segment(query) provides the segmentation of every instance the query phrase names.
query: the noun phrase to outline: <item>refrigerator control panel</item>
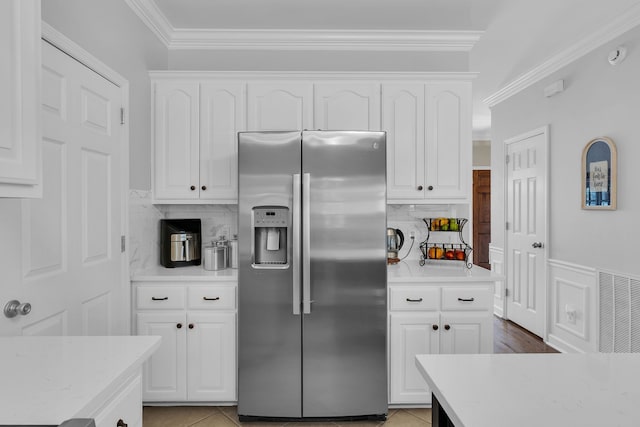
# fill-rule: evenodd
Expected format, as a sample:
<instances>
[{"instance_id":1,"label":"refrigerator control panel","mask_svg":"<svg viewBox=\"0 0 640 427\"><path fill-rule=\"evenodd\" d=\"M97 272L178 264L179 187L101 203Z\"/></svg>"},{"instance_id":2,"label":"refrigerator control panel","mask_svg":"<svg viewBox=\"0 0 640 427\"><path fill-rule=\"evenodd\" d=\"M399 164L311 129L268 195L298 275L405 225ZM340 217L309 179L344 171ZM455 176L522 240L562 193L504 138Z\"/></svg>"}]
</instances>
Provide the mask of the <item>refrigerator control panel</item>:
<instances>
[{"instance_id":1,"label":"refrigerator control panel","mask_svg":"<svg viewBox=\"0 0 640 427\"><path fill-rule=\"evenodd\" d=\"M286 227L288 224L288 209L279 207L280 208L254 208L254 227Z\"/></svg>"}]
</instances>

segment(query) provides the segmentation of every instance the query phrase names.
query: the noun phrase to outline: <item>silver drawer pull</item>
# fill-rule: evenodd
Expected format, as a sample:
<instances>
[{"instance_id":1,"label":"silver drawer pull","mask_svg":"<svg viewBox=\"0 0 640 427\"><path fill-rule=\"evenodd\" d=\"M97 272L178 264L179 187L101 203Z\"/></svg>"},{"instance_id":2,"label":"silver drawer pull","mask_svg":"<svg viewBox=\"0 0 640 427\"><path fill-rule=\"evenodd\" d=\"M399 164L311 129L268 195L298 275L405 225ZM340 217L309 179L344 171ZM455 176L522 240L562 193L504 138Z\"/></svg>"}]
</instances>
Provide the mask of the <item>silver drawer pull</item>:
<instances>
[{"instance_id":1,"label":"silver drawer pull","mask_svg":"<svg viewBox=\"0 0 640 427\"><path fill-rule=\"evenodd\" d=\"M406 298L406 301L409 302L422 302L423 300L423 298L415 299L410 298Z\"/></svg>"},{"instance_id":2,"label":"silver drawer pull","mask_svg":"<svg viewBox=\"0 0 640 427\"><path fill-rule=\"evenodd\" d=\"M155 301L163 301L168 300L168 297L152 297L152 300Z\"/></svg>"},{"instance_id":3,"label":"silver drawer pull","mask_svg":"<svg viewBox=\"0 0 640 427\"><path fill-rule=\"evenodd\" d=\"M473 302L474 300L473 296L472 298L464 299L466 298L458 298L458 301L465 302Z\"/></svg>"},{"instance_id":4,"label":"silver drawer pull","mask_svg":"<svg viewBox=\"0 0 640 427\"><path fill-rule=\"evenodd\" d=\"M220 297L218 297L210 298L205 296L204 298L203 296L203 300L208 301L215 301L220 300Z\"/></svg>"}]
</instances>

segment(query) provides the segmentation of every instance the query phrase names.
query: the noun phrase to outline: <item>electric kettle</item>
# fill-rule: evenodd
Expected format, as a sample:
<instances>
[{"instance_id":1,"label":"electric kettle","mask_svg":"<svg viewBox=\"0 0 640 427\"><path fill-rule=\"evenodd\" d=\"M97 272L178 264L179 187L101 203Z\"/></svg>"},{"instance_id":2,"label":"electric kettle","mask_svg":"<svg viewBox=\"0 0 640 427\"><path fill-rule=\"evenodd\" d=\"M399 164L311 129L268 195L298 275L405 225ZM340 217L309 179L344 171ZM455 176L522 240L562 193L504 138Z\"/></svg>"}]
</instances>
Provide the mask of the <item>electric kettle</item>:
<instances>
[{"instance_id":1,"label":"electric kettle","mask_svg":"<svg viewBox=\"0 0 640 427\"><path fill-rule=\"evenodd\" d=\"M398 262L399 258L398 253L402 247L404 243L404 236L401 230L392 228L387 228L387 256L388 262Z\"/></svg>"}]
</instances>

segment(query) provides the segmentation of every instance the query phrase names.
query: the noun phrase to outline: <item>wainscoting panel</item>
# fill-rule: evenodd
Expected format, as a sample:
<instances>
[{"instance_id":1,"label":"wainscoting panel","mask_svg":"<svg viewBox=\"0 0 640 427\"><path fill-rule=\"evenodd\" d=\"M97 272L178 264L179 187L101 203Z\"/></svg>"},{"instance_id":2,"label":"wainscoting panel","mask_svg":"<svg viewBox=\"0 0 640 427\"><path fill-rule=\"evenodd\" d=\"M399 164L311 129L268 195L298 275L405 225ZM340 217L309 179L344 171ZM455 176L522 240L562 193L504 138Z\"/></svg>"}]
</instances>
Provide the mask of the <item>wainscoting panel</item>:
<instances>
[{"instance_id":1,"label":"wainscoting panel","mask_svg":"<svg viewBox=\"0 0 640 427\"><path fill-rule=\"evenodd\" d=\"M491 270L496 273L504 276L505 273L504 268L504 249L489 244L489 261L491 266ZM497 281L494 290L494 314L500 317L504 317L504 306L505 302L504 293L504 281Z\"/></svg>"},{"instance_id":2,"label":"wainscoting panel","mask_svg":"<svg viewBox=\"0 0 640 427\"><path fill-rule=\"evenodd\" d=\"M597 352L597 329L598 321L597 298L597 275L595 269L558 260L548 260L548 271L549 306L548 315L548 344L564 352Z\"/></svg>"}]
</instances>

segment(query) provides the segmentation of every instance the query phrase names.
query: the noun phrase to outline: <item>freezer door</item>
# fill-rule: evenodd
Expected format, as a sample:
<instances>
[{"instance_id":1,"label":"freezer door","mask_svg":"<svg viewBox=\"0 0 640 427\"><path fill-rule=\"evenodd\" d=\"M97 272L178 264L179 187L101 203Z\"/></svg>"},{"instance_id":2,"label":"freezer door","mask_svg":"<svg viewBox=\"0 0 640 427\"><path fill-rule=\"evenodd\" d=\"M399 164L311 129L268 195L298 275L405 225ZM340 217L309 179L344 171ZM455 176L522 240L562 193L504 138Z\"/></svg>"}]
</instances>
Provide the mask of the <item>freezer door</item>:
<instances>
[{"instance_id":1,"label":"freezer door","mask_svg":"<svg viewBox=\"0 0 640 427\"><path fill-rule=\"evenodd\" d=\"M303 165L303 280L303 417L342 417L387 414L386 307L386 140L384 132L342 132L312 131L303 133L302 155Z\"/></svg>"},{"instance_id":2,"label":"freezer door","mask_svg":"<svg viewBox=\"0 0 640 427\"><path fill-rule=\"evenodd\" d=\"M254 224L262 220L255 216L261 212L268 216L269 209L254 209L255 207L276 206L283 212L288 208L289 224L294 224L295 207L293 194L294 176L300 174L301 148L300 144L301 138L300 132L278 132L250 133L239 133L239 169L238 242L239 273L238 346L239 353L238 394L238 415L248 417L301 417L301 316L293 313L300 308L299 291L297 297L294 286L300 282L293 279L293 273L300 267L293 254L299 244L293 232L287 233L287 251L288 265L276 264L271 268L266 264L252 265L251 244L257 235L251 231Z\"/></svg>"}]
</instances>

